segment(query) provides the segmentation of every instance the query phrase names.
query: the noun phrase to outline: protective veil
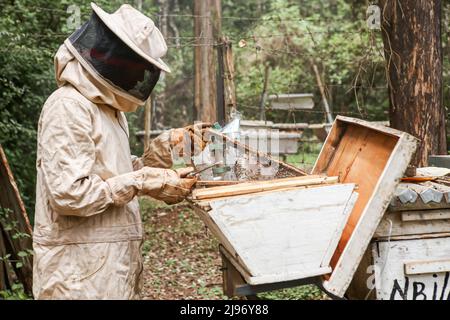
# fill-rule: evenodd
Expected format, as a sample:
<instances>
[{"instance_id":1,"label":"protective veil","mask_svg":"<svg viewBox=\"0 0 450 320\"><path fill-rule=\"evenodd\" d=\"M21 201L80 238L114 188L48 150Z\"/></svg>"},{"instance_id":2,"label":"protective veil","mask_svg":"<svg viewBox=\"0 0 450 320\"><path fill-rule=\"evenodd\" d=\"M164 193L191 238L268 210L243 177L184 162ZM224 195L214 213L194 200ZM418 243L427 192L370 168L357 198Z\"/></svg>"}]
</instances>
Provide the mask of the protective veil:
<instances>
[{"instance_id":1,"label":"protective veil","mask_svg":"<svg viewBox=\"0 0 450 320\"><path fill-rule=\"evenodd\" d=\"M139 298L142 263L140 248L143 235L141 219L136 194L146 194L170 203L181 201L191 187L191 182L181 183L173 171L151 168L142 168L142 161L136 158L133 163L130 153L127 120L121 111L134 111L148 92L148 88L143 94L133 90L124 94L112 77L106 81L107 73L101 77L84 67L71 51L67 42L59 48L55 58L56 77L59 88L48 98L42 110L38 126L37 173L37 192L33 241L34 251L33 293L36 299L134 299ZM154 146L164 149L168 146Z\"/></svg>"}]
</instances>

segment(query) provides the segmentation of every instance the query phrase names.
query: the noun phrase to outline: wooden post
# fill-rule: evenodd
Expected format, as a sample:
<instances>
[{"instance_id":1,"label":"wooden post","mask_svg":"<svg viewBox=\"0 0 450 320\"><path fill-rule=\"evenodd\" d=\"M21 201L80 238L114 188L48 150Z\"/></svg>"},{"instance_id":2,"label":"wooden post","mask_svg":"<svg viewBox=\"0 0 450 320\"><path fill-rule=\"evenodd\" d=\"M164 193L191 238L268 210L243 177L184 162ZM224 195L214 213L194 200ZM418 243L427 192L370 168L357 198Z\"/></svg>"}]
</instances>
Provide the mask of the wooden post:
<instances>
[{"instance_id":1,"label":"wooden post","mask_svg":"<svg viewBox=\"0 0 450 320\"><path fill-rule=\"evenodd\" d=\"M214 45L219 38L221 27L221 4L220 0L194 0L194 34L196 38L194 56L195 69L194 82L194 107L197 120L212 122L217 121L216 65L217 57L214 49Z\"/></svg>"},{"instance_id":2,"label":"wooden post","mask_svg":"<svg viewBox=\"0 0 450 320\"><path fill-rule=\"evenodd\" d=\"M327 117L328 123L333 123L333 117L331 113L330 109L323 84L321 78L318 68L315 62L311 60L311 61L316 78L317 83L321 94L325 112Z\"/></svg>"},{"instance_id":3,"label":"wooden post","mask_svg":"<svg viewBox=\"0 0 450 320\"><path fill-rule=\"evenodd\" d=\"M228 122L228 117L232 111L237 109L236 94L234 79L235 75L234 63L234 59L232 49L232 43L227 37L223 37L222 41L223 45L223 56L224 72L223 76L224 82L225 108L225 121Z\"/></svg>"},{"instance_id":4,"label":"wooden post","mask_svg":"<svg viewBox=\"0 0 450 320\"><path fill-rule=\"evenodd\" d=\"M25 290L28 294L32 293L32 256L19 257L19 252L27 252L27 250L32 250L32 239L31 241L32 229L26 211L12 173L7 161L5 154L0 144L0 184L1 188L0 197L0 210L2 210L0 222L0 236L2 240L0 252L8 252L11 256L10 260L24 263L20 268L16 263L12 263L12 267L18 279L23 285ZM17 237L18 232L29 235L26 237ZM12 222L17 223L12 229L7 227ZM3 271L8 268L6 263Z\"/></svg>"},{"instance_id":5,"label":"wooden post","mask_svg":"<svg viewBox=\"0 0 450 320\"><path fill-rule=\"evenodd\" d=\"M217 52L218 64L216 80L217 92L217 120L221 126L225 125L226 121L226 112L225 97L224 71L224 47L223 42L217 45Z\"/></svg>"},{"instance_id":6,"label":"wooden post","mask_svg":"<svg viewBox=\"0 0 450 320\"><path fill-rule=\"evenodd\" d=\"M270 65L266 63L264 77L264 81L263 90L261 96L259 109L260 113L260 120L264 121L266 120L265 109L265 105L267 98L267 92L269 84L270 72Z\"/></svg>"},{"instance_id":7,"label":"wooden post","mask_svg":"<svg viewBox=\"0 0 450 320\"><path fill-rule=\"evenodd\" d=\"M149 97L145 104L144 109L144 151L148 147L150 139L151 121L152 99L153 98Z\"/></svg>"},{"instance_id":8,"label":"wooden post","mask_svg":"<svg viewBox=\"0 0 450 320\"><path fill-rule=\"evenodd\" d=\"M234 63L232 49L232 42L226 37L222 37L220 44L217 45L218 62L217 85L217 99L218 121L221 125L229 121L229 116L233 110L237 108L235 87L234 80L234 76L235 72L234 67Z\"/></svg>"},{"instance_id":9,"label":"wooden post","mask_svg":"<svg viewBox=\"0 0 450 320\"><path fill-rule=\"evenodd\" d=\"M382 33L385 51L386 63L386 73L389 87L390 105L389 116L392 127L412 134L421 140L414 158L410 164L418 166L427 166L428 154L446 154L447 150L446 141L446 119L442 93L443 86L442 77L443 68L442 55L441 26L441 0L414 0L394 1L380 0L380 6L382 10Z\"/></svg>"}]
</instances>

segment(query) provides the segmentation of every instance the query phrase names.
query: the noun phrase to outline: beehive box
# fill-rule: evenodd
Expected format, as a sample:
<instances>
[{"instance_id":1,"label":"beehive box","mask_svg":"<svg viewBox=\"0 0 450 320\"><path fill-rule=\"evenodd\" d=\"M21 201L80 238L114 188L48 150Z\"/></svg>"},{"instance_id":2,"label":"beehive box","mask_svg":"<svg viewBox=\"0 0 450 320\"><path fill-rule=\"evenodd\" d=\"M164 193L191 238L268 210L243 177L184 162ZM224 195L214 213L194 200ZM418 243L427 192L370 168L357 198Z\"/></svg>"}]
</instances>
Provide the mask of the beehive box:
<instances>
[{"instance_id":1,"label":"beehive box","mask_svg":"<svg viewBox=\"0 0 450 320\"><path fill-rule=\"evenodd\" d=\"M195 201L199 214L227 251L228 258L249 284L263 284L280 282L317 276L323 276L323 288L335 296L343 297L379 223L404 172L416 147L416 139L408 134L382 126L351 118L338 116L336 119L313 169L312 174L327 177L339 176L339 184L297 188L267 192L207 201Z\"/></svg>"}]
</instances>

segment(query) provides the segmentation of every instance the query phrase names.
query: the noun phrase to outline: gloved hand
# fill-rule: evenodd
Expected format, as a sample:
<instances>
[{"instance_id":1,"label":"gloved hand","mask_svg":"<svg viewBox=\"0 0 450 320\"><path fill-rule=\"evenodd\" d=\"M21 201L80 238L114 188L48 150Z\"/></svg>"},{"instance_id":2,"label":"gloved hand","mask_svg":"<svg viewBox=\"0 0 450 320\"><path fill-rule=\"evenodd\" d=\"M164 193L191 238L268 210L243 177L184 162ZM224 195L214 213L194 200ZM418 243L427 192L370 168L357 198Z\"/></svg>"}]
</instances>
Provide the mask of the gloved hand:
<instances>
[{"instance_id":1,"label":"gloved hand","mask_svg":"<svg viewBox=\"0 0 450 320\"><path fill-rule=\"evenodd\" d=\"M184 178L180 177L178 171L170 170L165 170L165 180L162 188L158 191L151 190L145 191L146 187L144 185L144 194L151 196L156 199L161 200L168 204L175 204L181 202L191 193L191 189L198 180L195 178Z\"/></svg>"},{"instance_id":2,"label":"gloved hand","mask_svg":"<svg viewBox=\"0 0 450 320\"><path fill-rule=\"evenodd\" d=\"M111 190L113 200L115 205L120 206L125 204L132 200L137 195L147 195L170 204L174 204L183 201L190 193L197 179L193 178L182 178L180 174L176 170L145 167L139 170L114 177L106 180Z\"/></svg>"},{"instance_id":3,"label":"gloved hand","mask_svg":"<svg viewBox=\"0 0 450 320\"><path fill-rule=\"evenodd\" d=\"M179 156L185 157L185 160L188 164L191 156L203 150L207 142L205 132L211 125L207 123L199 123L182 128L167 130L151 141L150 145L145 150L142 159L145 166L161 168L171 168L173 164L172 153L174 149ZM186 148L190 146L190 150Z\"/></svg>"},{"instance_id":4,"label":"gloved hand","mask_svg":"<svg viewBox=\"0 0 450 320\"><path fill-rule=\"evenodd\" d=\"M191 155L195 155L202 151L205 147L208 141L205 135L206 130L212 126L210 123L205 123L202 122L192 125L181 128L171 130L171 135L170 139L172 148L177 148L180 155L186 154L186 147L190 145L191 149L190 152Z\"/></svg>"}]
</instances>

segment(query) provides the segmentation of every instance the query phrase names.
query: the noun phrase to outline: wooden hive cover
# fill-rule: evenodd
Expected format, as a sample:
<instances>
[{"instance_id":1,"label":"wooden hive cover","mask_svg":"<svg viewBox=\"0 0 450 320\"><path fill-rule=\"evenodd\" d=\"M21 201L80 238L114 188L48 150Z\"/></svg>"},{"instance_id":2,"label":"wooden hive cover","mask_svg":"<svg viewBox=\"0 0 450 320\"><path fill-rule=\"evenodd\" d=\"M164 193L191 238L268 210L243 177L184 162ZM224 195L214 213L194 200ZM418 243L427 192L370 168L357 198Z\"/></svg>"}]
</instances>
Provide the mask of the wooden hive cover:
<instances>
[{"instance_id":1,"label":"wooden hive cover","mask_svg":"<svg viewBox=\"0 0 450 320\"><path fill-rule=\"evenodd\" d=\"M339 297L343 297L385 211L388 206L416 148L417 139L408 134L380 125L353 118L338 116L335 121L312 171L312 175L339 176L340 184L333 186L322 186L308 190L278 191L261 195L256 194L210 202L211 211L204 217L225 248L229 249L236 267L244 267L239 270L249 284L257 284L286 281L321 275L327 275L323 280L323 287L329 292ZM356 192L345 190L348 185L357 186ZM324 208L323 204L334 209L330 211ZM289 233L295 229L298 233Z\"/></svg>"},{"instance_id":2,"label":"wooden hive cover","mask_svg":"<svg viewBox=\"0 0 450 320\"><path fill-rule=\"evenodd\" d=\"M341 183L354 183L358 185L359 197L351 213L331 262L333 272L324 282L324 288L335 295L342 297L347 289L370 241L387 208L416 148L417 139L406 133L380 125L353 118L338 116L335 121L313 169L312 174L325 174L331 176L339 176Z\"/></svg>"},{"instance_id":3,"label":"wooden hive cover","mask_svg":"<svg viewBox=\"0 0 450 320\"><path fill-rule=\"evenodd\" d=\"M248 283L253 285L302 279L325 274L332 272L329 263L332 255L335 250L343 228L358 196L354 191L355 184L335 184L311 188L301 188L285 191L279 191L235 197L211 202L211 209L210 216L228 243L224 245L235 257L239 257L240 264L245 270L243 275Z\"/></svg>"}]
</instances>

